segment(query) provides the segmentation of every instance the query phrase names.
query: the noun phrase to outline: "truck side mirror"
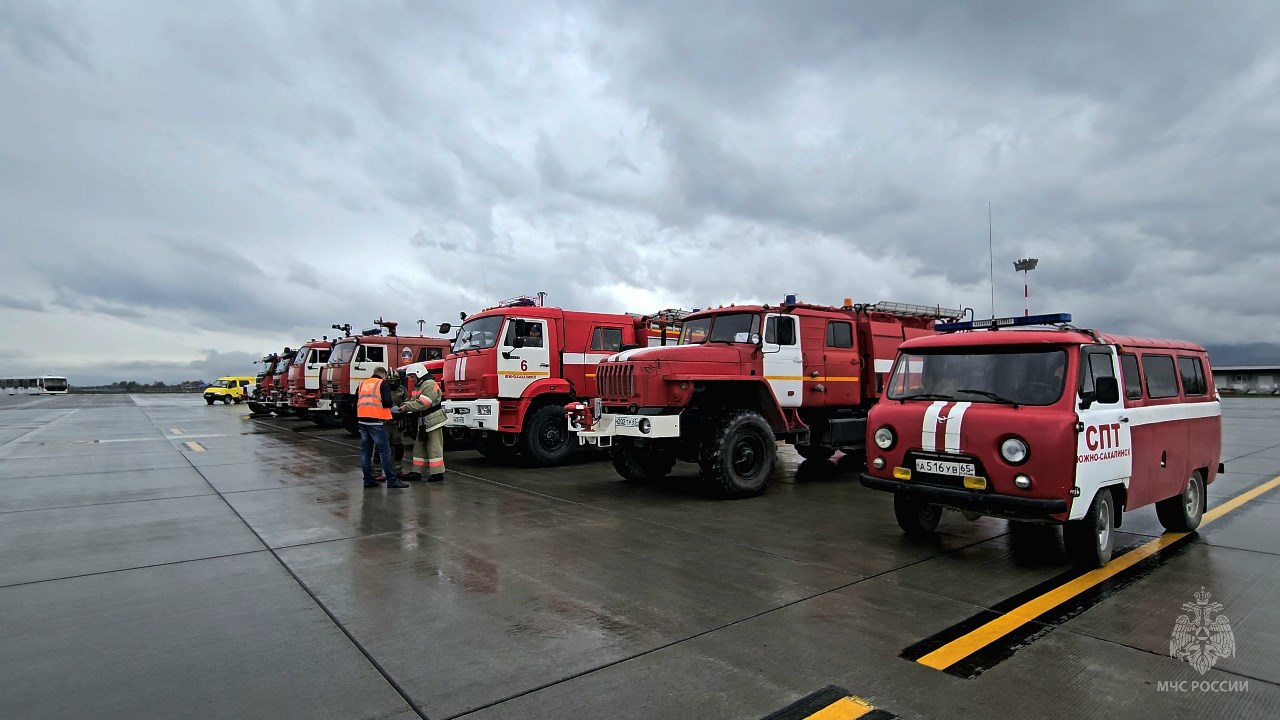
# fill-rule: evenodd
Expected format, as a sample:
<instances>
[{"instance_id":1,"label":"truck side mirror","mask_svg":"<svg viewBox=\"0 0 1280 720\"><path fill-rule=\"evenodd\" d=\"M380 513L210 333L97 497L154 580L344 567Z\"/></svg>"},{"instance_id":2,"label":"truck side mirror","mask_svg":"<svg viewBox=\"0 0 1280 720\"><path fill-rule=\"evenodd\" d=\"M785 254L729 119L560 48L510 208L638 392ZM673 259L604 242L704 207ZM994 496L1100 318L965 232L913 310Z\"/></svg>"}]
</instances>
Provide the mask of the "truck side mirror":
<instances>
[{"instance_id":1,"label":"truck side mirror","mask_svg":"<svg viewBox=\"0 0 1280 720\"><path fill-rule=\"evenodd\" d=\"M439 334L446 334L451 331L452 326L451 324L446 322L447 323L442 323L438 326L438 330Z\"/></svg>"},{"instance_id":2,"label":"truck side mirror","mask_svg":"<svg viewBox=\"0 0 1280 720\"><path fill-rule=\"evenodd\" d=\"M518 349L524 347L524 341L522 337L517 336L512 339L512 347Z\"/></svg>"},{"instance_id":3,"label":"truck side mirror","mask_svg":"<svg viewBox=\"0 0 1280 720\"><path fill-rule=\"evenodd\" d=\"M1114 377L1100 377L1095 379L1094 384L1094 399L1098 402L1104 404L1113 404L1120 401L1119 387L1118 380Z\"/></svg>"}]
</instances>

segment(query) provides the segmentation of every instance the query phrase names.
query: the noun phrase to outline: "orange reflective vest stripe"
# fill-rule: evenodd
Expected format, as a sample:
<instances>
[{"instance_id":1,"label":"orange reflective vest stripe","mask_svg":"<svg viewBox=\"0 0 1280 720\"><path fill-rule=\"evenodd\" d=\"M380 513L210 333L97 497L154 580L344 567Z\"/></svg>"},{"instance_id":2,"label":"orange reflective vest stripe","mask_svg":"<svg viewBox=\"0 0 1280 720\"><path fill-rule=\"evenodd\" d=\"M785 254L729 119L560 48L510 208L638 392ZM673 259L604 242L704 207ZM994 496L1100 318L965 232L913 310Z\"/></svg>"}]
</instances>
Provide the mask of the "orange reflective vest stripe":
<instances>
[{"instance_id":1,"label":"orange reflective vest stripe","mask_svg":"<svg viewBox=\"0 0 1280 720\"><path fill-rule=\"evenodd\" d=\"M392 414L389 408L382 407L381 389L382 379L372 377L363 381L358 388L357 397L357 417L363 419L392 420Z\"/></svg>"}]
</instances>

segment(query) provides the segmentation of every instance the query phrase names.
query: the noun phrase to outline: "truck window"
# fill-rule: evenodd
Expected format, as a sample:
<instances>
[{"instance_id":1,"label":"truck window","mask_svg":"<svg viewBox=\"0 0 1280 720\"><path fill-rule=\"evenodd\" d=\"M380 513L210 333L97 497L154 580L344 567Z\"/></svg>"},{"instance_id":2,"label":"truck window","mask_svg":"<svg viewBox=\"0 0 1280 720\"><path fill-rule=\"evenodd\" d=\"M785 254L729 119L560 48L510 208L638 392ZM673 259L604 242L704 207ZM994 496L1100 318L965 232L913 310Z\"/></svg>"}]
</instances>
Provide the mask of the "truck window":
<instances>
[{"instance_id":1,"label":"truck window","mask_svg":"<svg viewBox=\"0 0 1280 720\"><path fill-rule=\"evenodd\" d=\"M384 362L384 348L381 346L361 346L365 351L365 359L366 361L379 363Z\"/></svg>"},{"instance_id":2,"label":"truck window","mask_svg":"<svg viewBox=\"0 0 1280 720\"><path fill-rule=\"evenodd\" d=\"M1132 354L1124 353L1120 355L1125 395L1126 399L1142 399L1142 388L1137 357Z\"/></svg>"},{"instance_id":3,"label":"truck window","mask_svg":"<svg viewBox=\"0 0 1280 720\"><path fill-rule=\"evenodd\" d=\"M1114 369L1110 354L1104 351L1092 350L1085 350L1082 360L1079 387L1080 393L1093 392L1095 379L1101 377L1115 377Z\"/></svg>"},{"instance_id":4,"label":"truck window","mask_svg":"<svg viewBox=\"0 0 1280 720\"><path fill-rule=\"evenodd\" d=\"M616 352L620 350L622 341L622 330L619 328L598 327L593 330L590 350Z\"/></svg>"},{"instance_id":5,"label":"truck window","mask_svg":"<svg viewBox=\"0 0 1280 720\"><path fill-rule=\"evenodd\" d=\"M332 364L347 364L353 357L357 349L357 345L353 342L345 342L335 345L330 354L329 361Z\"/></svg>"},{"instance_id":6,"label":"truck window","mask_svg":"<svg viewBox=\"0 0 1280 720\"><path fill-rule=\"evenodd\" d=\"M1141 362L1147 385L1147 395L1151 398L1164 398L1177 396L1179 391L1173 358L1168 355L1151 354L1142 356Z\"/></svg>"},{"instance_id":7,"label":"truck window","mask_svg":"<svg viewBox=\"0 0 1280 720\"><path fill-rule=\"evenodd\" d=\"M836 348L853 348L851 323L839 321L830 321L827 327L827 337L826 341L827 347Z\"/></svg>"},{"instance_id":8,"label":"truck window","mask_svg":"<svg viewBox=\"0 0 1280 720\"><path fill-rule=\"evenodd\" d=\"M1196 357L1178 357L1178 363L1184 395L1189 396L1200 396L1206 394L1206 387L1201 361Z\"/></svg>"},{"instance_id":9,"label":"truck window","mask_svg":"<svg viewBox=\"0 0 1280 720\"><path fill-rule=\"evenodd\" d=\"M796 335L795 331L794 318L788 317L771 316L767 318L764 342L779 345L794 345Z\"/></svg>"}]
</instances>

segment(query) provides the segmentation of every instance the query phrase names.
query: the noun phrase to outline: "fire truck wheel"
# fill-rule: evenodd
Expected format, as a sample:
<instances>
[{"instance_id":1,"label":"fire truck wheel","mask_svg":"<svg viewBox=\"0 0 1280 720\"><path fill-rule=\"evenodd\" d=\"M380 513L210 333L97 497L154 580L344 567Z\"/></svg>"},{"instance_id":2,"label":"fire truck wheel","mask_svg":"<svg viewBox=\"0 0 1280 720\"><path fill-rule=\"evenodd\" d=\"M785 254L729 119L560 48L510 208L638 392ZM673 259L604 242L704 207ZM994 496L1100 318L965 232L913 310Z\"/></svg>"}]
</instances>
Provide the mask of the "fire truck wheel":
<instances>
[{"instance_id":1,"label":"fire truck wheel","mask_svg":"<svg viewBox=\"0 0 1280 720\"><path fill-rule=\"evenodd\" d=\"M294 414L300 419L305 421L309 421L311 419L309 410L305 408L298 408L294 410Z\"/></svg>"},{"instance_id":2,"label":"fire truck wheel","mask_svg":"<svg viewBox=\"0 0 1280 720\"><path fill-rule=\"evenodd\" d=\"M532 413L526 424L526 430L524 434L524 449L530 460L536 465L547 466L559 465L568 459L573 450L572 437L568 429L565 413L562 406L553 404L542 406Z\"/></svg>"},{"instance_id":3,"label":"fire truck wheel","mask_svg":"<svg viewBox=\"0 0 1280 720\"><path fill-rule=\"evenodd\" d=\"M770 426L758 413L748 410L730 411L714 425L709 437L702 449L699 463L702 476L722 498L742 498L756 496L763 493L772 473L776 458L776 439Z\"/></svg>"},{"instance_id":4,"label":"fire truck wheel","mask_svg":"<svg viewBox=\"0 0 1280 720\"><path fill-rule=\"evenodd\" d=\"M797 453L803 458L807 460L829 460L834 453L834 449L830 447L815 445L795 445L794 447Z\"/></svg>"},{"instance_id":5,"label":"fire truck wheel","mask_svg":"<svg viewBox=\"0 0 1280 720\"><path fill-rule=\"evenodd\" d=\"M634 447L614 446L611 450L612 465L625 481L637 483L655 481L666 477L674 467L676 460L674 452L659 450L648 450Z\"/></svg>"},{"instance_id":6,"label":"fire truck wheel","mask_svg":"<svg viewBox=\"0 0 1280 720\"><path fill-rule=\"evenodd\" d=\"M483 437L477 437L475 441L475 449L484 457L491 460L500 461L508 460L517 454L516 446L505 444L498 433L490 433Z\"/></svg>"},{"instance_id":7,"label":"fire truck wheel","mask_svg":"<svg viewBox=\"0 0 1280 720\"><path fill-rule=\"evenodd\" d=\"M940 522L942 514L942 507L900 494L894 494L894 513L898 524L905 534L912 538L925 539L933 536Z\"/></svg>"},{"instance_id":8,"label":"fire truck wheel","mask_svg":"<svg viewBox=\"0 0 1280 720\"><path fill-rule=\"evenodd\" d=\"M354 437L359 437L360 435L357 418L354 414L347 416L343 416L341 420L342 426L348 434Z\"/></svg>"},{"instance_id":9,"label":"fire truck wheel","mask_svg":"<svg viewBox=\"0 0 1280 720\"><path fill-rule=\"evenodd\" d=\"M1070 520L1064 525L1063 532L1064 545L1068 559L1075 566L1088 569L1103 567L1111 560L1114 540L1114 508L1112 494L1109 488L1103 488L1098 492L1084 517L1079 520Z\"/></svg>"},{"instance_id":10,"label":"fire truck wheel","mask_svg":"<svg viewBox=\"0 0 1280 720\"><path fill-rule=\"evenodd\" d=\"M1189 532L1195 530L1200 524L1206 502L1205 484L1198 471L1192 474L1184 491L1178 495L1155 503L1159 521L1165 529L1174 532Z\"/></svg>"}]
</instances>

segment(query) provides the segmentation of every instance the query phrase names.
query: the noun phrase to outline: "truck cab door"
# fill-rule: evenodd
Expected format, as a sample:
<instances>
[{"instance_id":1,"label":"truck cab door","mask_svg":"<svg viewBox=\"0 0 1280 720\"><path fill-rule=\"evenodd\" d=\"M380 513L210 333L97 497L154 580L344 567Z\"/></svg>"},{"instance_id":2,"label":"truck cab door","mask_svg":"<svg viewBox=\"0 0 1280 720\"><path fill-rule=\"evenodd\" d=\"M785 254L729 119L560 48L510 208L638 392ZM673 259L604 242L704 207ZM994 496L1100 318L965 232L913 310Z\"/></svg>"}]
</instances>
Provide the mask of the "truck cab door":
<instances>
[{"instance_id":1,"label":"truck cab door","mask_svg":"<svg viewBox=\"0 0 1280 720\"><path fill-rule=\"evenodd\" d=\"M519 318L513 317L508 319L502 339L497 348L498 397L503 398L519 398L527 387L539 379L552 376L550 345L554 342L550 320L542 318Z\"/></svg>"},{"instance_id":2,"label":"truck cab door","mask_svg":"<svg viewBox=\"0 0 1280 720\"><path fill-rule=\"evenodd\" d=\"M855 347L853 322L844 320L827 320L825 332L824 363L824 379L822 383L826 391L821 396L821 404L839 407L856 407L860 402L860 388L861 372L858 348Z\"/></svg>"},{"instance_id":3,"label":"truck cab door","mask_svg":"<svg viewBox=\"0 0 1280 720\"><path fill-rule=\"evenodd\" d=\"M1115 397L1100 401L1098 394L1099 380L1107 378L1118 387L1120 378L1115 348L1107 345L1087 345L1080 348L1075 404L1080 429L1077 434L1075 486L1080 492L1073 500L1070 512L1071 520L1083 517L1099 488L1119 483L1128 486L1131 477L1133 444L1128 415L1123 404L1123 392L1117 392ZM1067 392L1074 386L1068 383Z\"/></svg>"},{"instance_id":4,"label":"truck cab door","mask_svg":"<svg viewBox=\"0 0 1280 720\"><path fill-rule=\"evenodd\" d=\"M387 367L387 349L385 345L378 345L361 343L357 348L352 360L350 379L350 394L355 394L361 382L372 376L373 369L378 366Z\"/></svg>"},{"instance_id":5,"label":"truck cab door","mask_svg":"<svg viewBox=\"0 0 1280 720\"><path fill-rule=\"evenodd\" d=\"M309 350L304 370L304 381L303 385L305 390L318 390L320 386L320 369L324 363L320 360L322 351L318 349L313 348Z\"/></svg>"},{"instance_id":6,"label":"truck cab door","mask_svg":"<svg viewBox=\"0 0 1280 720\"><path fill-rule=\"evenodd\" d=\"M762 342L763 373L780 405L784 407L798 407L802 405L804 388L803 359L798 319L794 315L778 314L767 314L765 321L764 335Z\"/></svg>"}]
</instances>

